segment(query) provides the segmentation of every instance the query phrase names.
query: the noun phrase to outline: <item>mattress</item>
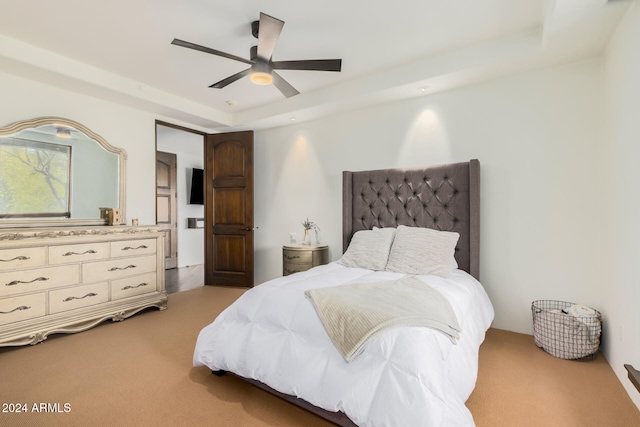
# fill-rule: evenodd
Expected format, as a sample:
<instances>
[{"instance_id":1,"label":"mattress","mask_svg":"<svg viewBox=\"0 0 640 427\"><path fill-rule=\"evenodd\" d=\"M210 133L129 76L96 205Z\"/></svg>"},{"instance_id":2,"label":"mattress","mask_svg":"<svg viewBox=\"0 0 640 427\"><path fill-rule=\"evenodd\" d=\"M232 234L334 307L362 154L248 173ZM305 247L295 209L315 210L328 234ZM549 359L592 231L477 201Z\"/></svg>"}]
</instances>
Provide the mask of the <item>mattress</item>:
<instances>
[{"instance_id":1,"label":"mattress","mask_svg":"<svg viewBox=\"0 0 640 427\"><path fill-rule=\"evenodd\" d=\"M344 267L334 262L303 272L269 281L250 289L200 332L194 354L194 366L205 366L214 371L222 370L259 381L282 393L298 397L325 410L344 413L358 426L443 426L450 427L474 425L472 416L465 404L475 385L478 367L478 351L494 315L493 308L485 291L478 281L462 270L454 270L449 279L433 276L417 276L442 294L452 305L461 328L460 339L455 343L445 334L434 329L416 326L392 328L373 337L350 363L346 362L331 341L311 303L304 295L305 290L355 283L377 282L402 278L404 274Z\"/></svg>"}]
</instances>

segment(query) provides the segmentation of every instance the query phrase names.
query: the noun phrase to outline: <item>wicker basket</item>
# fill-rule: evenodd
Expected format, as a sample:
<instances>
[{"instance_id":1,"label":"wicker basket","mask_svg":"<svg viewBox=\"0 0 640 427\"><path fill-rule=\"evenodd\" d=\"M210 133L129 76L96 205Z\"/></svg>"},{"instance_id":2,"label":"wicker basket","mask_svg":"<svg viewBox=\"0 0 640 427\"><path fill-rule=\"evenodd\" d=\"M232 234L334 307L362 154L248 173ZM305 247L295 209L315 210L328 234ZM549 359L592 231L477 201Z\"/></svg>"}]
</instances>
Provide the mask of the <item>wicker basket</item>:
<instances>
[{"instance_id":1,"label":"wicker basket","mask_svg":"<svg viewBox=\"0 0 640 427\"><path fill-rule=\"evenodd\" d=\"M533 321L534 340L536 345L555 357L574 360L592 360L596 358L600 343L602 327L602 317L600 312L595 310L596 315L588 317L578 317L563 313L563 310L569 309L575 303L550 300L540 300L532 302L531 306Z\"/></svg>"}]
</instances>

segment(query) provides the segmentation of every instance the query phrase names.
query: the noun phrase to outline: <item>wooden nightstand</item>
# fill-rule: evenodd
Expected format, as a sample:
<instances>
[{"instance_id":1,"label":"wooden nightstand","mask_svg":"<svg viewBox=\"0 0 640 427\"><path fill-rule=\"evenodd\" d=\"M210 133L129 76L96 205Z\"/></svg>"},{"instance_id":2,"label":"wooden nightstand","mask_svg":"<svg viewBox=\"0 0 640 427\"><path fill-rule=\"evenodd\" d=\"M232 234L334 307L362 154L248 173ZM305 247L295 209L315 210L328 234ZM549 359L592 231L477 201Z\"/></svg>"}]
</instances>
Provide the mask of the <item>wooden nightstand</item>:
<instances>
[{"instance_id":1,"label":"wooden nightstand","mask_svg":"<svg viewBox=\"0 0 640 427\"><path fill-rule=\"evenodd\" d=\"M328 245L283 245L283 276L307 270L313 267L320 265L327 264L329 260Z\"/></svg>"}]
</instances>

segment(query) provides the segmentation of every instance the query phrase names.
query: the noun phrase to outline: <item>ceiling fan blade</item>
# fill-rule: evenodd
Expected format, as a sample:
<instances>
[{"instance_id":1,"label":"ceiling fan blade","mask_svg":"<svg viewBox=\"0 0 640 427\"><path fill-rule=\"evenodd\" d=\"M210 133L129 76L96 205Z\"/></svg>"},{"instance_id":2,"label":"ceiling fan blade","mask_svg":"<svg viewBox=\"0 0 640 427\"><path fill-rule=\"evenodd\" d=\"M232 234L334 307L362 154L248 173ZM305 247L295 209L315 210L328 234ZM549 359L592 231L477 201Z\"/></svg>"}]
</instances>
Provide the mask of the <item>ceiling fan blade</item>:
<instances>
[{"instance_id":1,"label":"ceiling fan blade","mask_svg":"<svg viewBox=\"0 0 640 427\"><path fill-rule=\"evenodd\" d=\"M203 52L223 57L241 62L252 65L253 61L220 51L196 44L178 39L174 39L171 44Z\"/></svg>"},{"instance_id":2,"label":"ceiling fan blade","mask_svg":"<svg viewBox=\"0 0 640 427\"><path fill-rule=\"evenodd\" d=\"M280 75L273 71L272 72L273 80L273 84L279 89L284 96L288 98L299 94L299 92L284 79Z\"/></svg>"},{"instance_id":3,"label":"ceiling fan blade","mask_svg":"<svg viewBox=\"0 0 640 427\"><path fill-rule=\"evenodd\" d=\"M324 71L334 71L338 72L341 71L341 59L327 59L325 60L304 60L282 61L273 62L272 65L273 69L286 70L301 70Z\"/></svg>"},{"instance_id":4,"label":"ceiling fan blade","mask_svg":"<svg viewBox=\"0 0 640 427\"><path fill-rule=\"evenodd\" d=\"M220 89L250 74L252 69L253 68L249 68L226 78L220 81L209 86L211 88L216 88Z\"/></svg>"},{"instance_id":5,"label":"ceiling fan blade","mask_svg":"<svg viewBox=\"0 0 640 427\"><path fill-rule=\"evenodd\" d=\"M269 61L271 58L282 29L285 22L260 12L258 36L258 42L257 55L265 60Z\"/></svg>"}]
</instances>

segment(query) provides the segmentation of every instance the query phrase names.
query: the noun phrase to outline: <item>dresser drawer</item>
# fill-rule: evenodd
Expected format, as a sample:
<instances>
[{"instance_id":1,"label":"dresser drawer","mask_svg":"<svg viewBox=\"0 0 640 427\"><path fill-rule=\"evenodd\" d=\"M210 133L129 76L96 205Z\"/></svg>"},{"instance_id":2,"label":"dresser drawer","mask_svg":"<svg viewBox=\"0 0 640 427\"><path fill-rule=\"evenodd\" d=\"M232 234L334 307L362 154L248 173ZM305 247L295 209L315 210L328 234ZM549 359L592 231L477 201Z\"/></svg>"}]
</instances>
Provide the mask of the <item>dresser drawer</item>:
<instances>
[{"instance_id":1,"label":"dresser drawer","mask_svg":"<svg viewBox=\"0 0 640 427\"><path fill-rule=\"evenodd\" d=\"M82 261L104 259L109 258L109 242L104 242L102 243L93 243L72 245L52 246L49 247L49 264L62 264Z\"/></svg>"},{"instance_id":2,"label":"dresser drawer","mask_svg":"<svg viewBox=\"0 0 640 427\"><path fill-rule=\"evenodd\" d=\"M52 314L106 302L109 300L108 295L108 281L100 283L56 290L49 293L49 313Z\"/></svg>"},{"instance_id":3,"label":"dresser drawer","mask_svg":"<svg viewBox=\"0 0 640 427\"><path fill-rule=\"evenodd\" d=\"M111 299L115 300L133 296L139 295L156 291L157 287L156 282L156 272L152 272L152 273L111 281Z\"/></svg>"},{"instance_id":4,"label":"dresser drawer","mask_svg":"<svg viewBox=\"0 0 640 427\"><path fill-rule=\"evenodd\" d=\"M73 285L79 283L80 269L78 265L68 265L64 266L59 266L0 273L0 297L10 295L34 291L46 290L62 286Z\"/></svg>"},{"instance_id":5,"label":"dresser drawer","mask_svg":"<svg viewBox=\"0 0 640 427\"><path fill-rule=\"evenodd\" d=\"M2 325L43 316L45 315L45 309L46 293L38 293L34 294L8 298L0 300L0 325Z\"/></svg>"},{"instance_id":6,"label":"dresser drawer","mask_svg":"<svg viewBox=\"0 0 640 427\"><path fill-rule=\"evenodd\" d=\"M0 250L0 271L24 268L36 267L45 265L46 253L46 247L34 247L32 248L6 249Z\"/></svg>"},{"instance_id":7,"label":"dresser drawer","mask_svg":"<svg viewBox=\"0 0 640 427\"><path fill-rule=\"evenodd\" d=\"M291 250L283 249L283 261L288 264L307 264L311 265L313 259L313 255L311 251Z\"/></svg>"},{"instance_id":8,"label":"dresser drawer","mask_svg":"<svg viewBox=\"0 0 640 427\"><path fill-rule=\"evenodd\" d=\"M117 259L105 261L85 263L82 267L82 275L84 283L88 283L106 280L112 280L154 271L156 270L156 255L146 256L122 259Z\"/></svg>"},{"instance_id":9,"label":"dresser drawer","mask_svg":"<svg viewBox=\"0 0 640 427\"><path fill-rule=\"evenodd\" d=\"M128 256L126 257L146 254L156 254L156 239L141 239L139 240L130 240L111 242L111 257L114 258Z\"/></svg>"}]
</instances>

